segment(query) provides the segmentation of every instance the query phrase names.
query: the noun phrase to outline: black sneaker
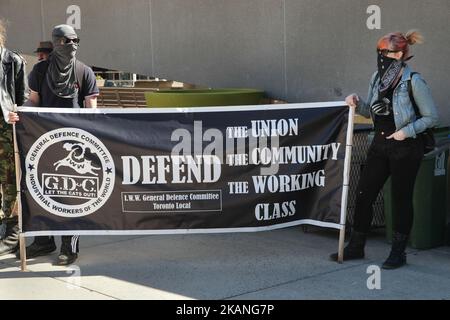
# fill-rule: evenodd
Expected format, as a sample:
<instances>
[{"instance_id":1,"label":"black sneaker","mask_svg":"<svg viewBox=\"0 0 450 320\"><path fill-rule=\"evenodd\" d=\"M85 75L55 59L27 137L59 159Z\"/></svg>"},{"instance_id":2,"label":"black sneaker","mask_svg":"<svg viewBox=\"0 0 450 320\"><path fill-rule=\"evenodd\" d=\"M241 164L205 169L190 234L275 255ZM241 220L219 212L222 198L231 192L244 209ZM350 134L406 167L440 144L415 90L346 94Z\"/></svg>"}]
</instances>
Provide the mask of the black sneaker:
<instances>
[{"instance_id":1,"label":"black sneaker","mask_svg":"<svg viewBox=\"0 0 450 320\"><path fill-rule=\"evenodd\" d=\"M61 252L56 263L56 265L64 266L73 264L77 259L78 258L78 254L77 253L65 252Z\"/></svg>"},{"instance_id":2,"label":"black sneaker","mask_svg":"<svg viewBox=\"0 0 450 320\"><path fill-rule=\"evenodd\" d=\"M49 238L45 237L36 237L34 242L29 246L26 249L26 257L27 259L31 258L35 258L35 257L48 255L55 251L56 249L56 245L54 241L53 237ZM16 258L20 258L20 251L16 252ZM47 238L48 240L44 239Z\"/></svg>"},{"instance_id":3,"label":"black sneaker","mask_svg":"<svg viewBox=\"0 0 450 320\"><path fill-rule=\"evenodd\" d=\"M65 266L65 265L69 265L76 261L78 257L78 253L77 255L79 244L79 236L62 236L61 248L56 265Z\"/></svg>"}]
</instances>

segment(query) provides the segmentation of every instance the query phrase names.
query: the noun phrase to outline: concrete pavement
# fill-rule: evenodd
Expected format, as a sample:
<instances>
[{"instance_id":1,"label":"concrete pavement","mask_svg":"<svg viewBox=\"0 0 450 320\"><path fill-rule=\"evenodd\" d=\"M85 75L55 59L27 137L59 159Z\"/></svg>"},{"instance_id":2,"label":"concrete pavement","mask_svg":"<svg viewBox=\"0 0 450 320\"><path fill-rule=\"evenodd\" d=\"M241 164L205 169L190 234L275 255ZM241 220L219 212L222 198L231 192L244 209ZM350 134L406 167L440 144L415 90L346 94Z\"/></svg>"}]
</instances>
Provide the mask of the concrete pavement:
<instances>
[{"instance_id":1,"label":"concrete pavement","mask_svg":"<svg viewBox=\"0 0 450 320\"><path fill-rule=\"evenodd\" d=\"M450 246L421 251L408 248L408 265L398 270L388 271L381 270L380 279L381 289L368 290L367 282L374 283L372 274L366 273L370 265L380 266L387 256L390 248L384 237L382 230L372 233L368 241L366 259L338 264L328 260L328 255L337 249L338 235L336 231L309 227L307 233L303 232L301 226L274 231L251 233L195 235L131 236L81 236L81 255L75 265L68 268L52 266L51 262L56 259L57 251L50 256L28 260L28 272L19 272L19 264L14 255L0 256L0 300L9 299L156 299L160 300L195 299L215 300L226 299L284 300L311 299L450 299Z\"/></svg>"}]
</instances>

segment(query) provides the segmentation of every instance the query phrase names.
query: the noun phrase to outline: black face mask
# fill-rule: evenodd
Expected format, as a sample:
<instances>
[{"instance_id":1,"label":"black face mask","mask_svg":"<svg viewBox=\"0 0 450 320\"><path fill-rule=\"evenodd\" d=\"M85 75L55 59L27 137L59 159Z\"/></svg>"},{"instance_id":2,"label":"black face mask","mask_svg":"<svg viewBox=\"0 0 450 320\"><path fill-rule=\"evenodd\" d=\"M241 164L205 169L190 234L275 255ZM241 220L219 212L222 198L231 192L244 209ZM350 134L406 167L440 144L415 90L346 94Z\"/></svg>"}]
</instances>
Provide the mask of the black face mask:
<instances>
[{"instance_id":1,"label":"black face mask","mask_svg":"<svg viewBox=\"0 0 450 320\"><path fill-rule=\"evenodd\" d=\"M76 82L75 67L75 58L78 44L74 43L60 43L59 39L54 39L54 49L49 59L49 65L47 73L47 82L49 87L54 94L61 98L74 98L78 93Z\"/></svg>"},{"instance_id":2,"label":"black face mask","mask_svg":"<svg viewBox=\"0 0 450 320\"><path fill-rule=\"evenodd\" d=\"M75 58L77 49L78 49L78 44L74 43L68 43L66 44L59 44L55 46L54 51L55 55L57 55L59 59L60 59L65 62L67 62Z\"/></svg>"},{"instance_id":3,"label":"black face mask","mask_svg":"<svg viewBox=\"0 0 450 320\"><path fill-rule=\"evenodd\" d=\"M385 91L392 87L396 81L404 65L403 61L387 57L382 54L379 50L377 59L378 65L378 72L380 81L380 85L379 92L383 97L385 92Z\"/></svg>"}]
</instances>

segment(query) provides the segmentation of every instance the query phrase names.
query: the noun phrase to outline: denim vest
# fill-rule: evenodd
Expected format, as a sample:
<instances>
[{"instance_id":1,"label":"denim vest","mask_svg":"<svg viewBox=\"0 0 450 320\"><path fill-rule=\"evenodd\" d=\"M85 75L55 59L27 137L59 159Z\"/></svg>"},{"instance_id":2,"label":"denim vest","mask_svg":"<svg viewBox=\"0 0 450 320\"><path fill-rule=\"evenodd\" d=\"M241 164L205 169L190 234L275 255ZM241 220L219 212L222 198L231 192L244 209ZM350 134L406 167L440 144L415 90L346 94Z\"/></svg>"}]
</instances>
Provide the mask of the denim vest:
<instances>
[{"instance_id":1,"label":"denim vest","mask_svg":"<svg viewBox=\"0 0 450 320\"><path fill-rule=\"evenodd\" d=\"M393 104L394 120L397 131L402 130L405 134L407 138L416 138L416 135L424 131L428 128L435 127L438 123L438 116L437 109L428 86L420 74L416 73L411 77L411 69L406 65L403 71L402 77L395 89L393 95ZM361 99L357 105L356 112L367 118L372 117L370 108L374 102L378 100L379 81L374 82L377 77L378 72L375 72L372 77L369 88L367 102ZM411 81L412 91L415 100L422 117L418 118L415 113L414 108L410 99L408 89L408 81Z\"/></svg>"}]
</instances>

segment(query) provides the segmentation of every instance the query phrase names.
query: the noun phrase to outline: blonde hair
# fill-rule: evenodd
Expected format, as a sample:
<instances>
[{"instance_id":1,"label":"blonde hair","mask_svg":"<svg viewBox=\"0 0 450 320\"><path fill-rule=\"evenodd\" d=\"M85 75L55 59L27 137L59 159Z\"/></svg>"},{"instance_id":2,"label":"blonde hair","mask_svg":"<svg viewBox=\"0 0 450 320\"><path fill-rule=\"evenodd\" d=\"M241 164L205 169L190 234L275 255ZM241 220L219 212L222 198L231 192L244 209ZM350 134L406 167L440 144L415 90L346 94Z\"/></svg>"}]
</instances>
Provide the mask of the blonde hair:
<instances>
[{"instance_id":1,"label":"blonde hair","mask_svg":"<svg viewBox=\"0 0 450 320\"><path fill-rule=\"evenodd\" d=\"M420 44L421 44L424 42L424 38L422 34L417 30L411 30L406 33L405 37L409 45Z\"/></svg>"},{"instance_id":2,"label":"blonde hair","mask_svg":"<svg viewBox=\"0 0 450 320\"><path fill-rule=\"evenodd\" d=\"M405 35L400 32L396 32L390 33L386 35L379 39L377 46L378 50L382 49L386 49L398 51L404 52L403 59L407 59L409 56L409 46L416 44L421 44L424 42L424 38L420 32L416 30L409 30Z\"/></svg>"},{"instance_id":3,"label":"blonde hair","mask_svg":"<svg viewBox=\"0 0 450 320\"><path fill-rule=\"evenodd\" d=\"M0 20L0 47L4 47L4 45L6 41L6 28L5 23L1 18Z\"/></svg>"}]
</instances>

